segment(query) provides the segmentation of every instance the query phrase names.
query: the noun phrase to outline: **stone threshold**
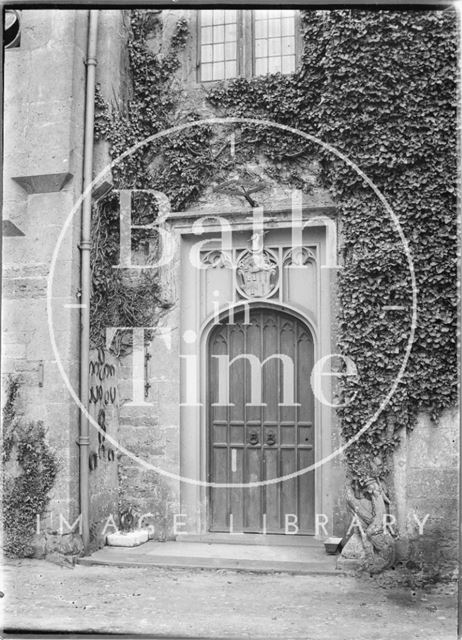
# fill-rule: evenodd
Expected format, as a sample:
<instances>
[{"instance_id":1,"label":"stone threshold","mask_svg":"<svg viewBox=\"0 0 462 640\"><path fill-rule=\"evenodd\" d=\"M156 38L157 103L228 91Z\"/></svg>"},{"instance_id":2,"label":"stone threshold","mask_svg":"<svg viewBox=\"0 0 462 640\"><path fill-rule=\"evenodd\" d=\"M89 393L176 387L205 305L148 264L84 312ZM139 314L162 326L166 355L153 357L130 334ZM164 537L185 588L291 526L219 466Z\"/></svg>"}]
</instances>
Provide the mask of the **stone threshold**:
<instances>
[{"instance_id":1,"label":"stone threshold","mask_svg":"<svg viewBox=\"0 0 462 640\"><path fill-rule=\"evenodd\" d=\"M321 541L315 546L266 545L213 543L201 542L162 542L150 541L140 546L132 548L112 547L105 547L86 557L77 558L77 563L88 566L97 565L120 567L149 567L243 571L262 573L273 573L278 572L294 574L327 575L343 575L345 571L337 569L337 557L326 555Z\"/></svg>"},{"instance_id":2,"label":"stone threshold","mask_svg":"<svg viewBox=\"0 0 462 640\"><path fill-rule=\"evenodd\" d=\"M208 532L203 534L181 534L176 537L176 542L199 542L212 544L219 543L226 544L249 545L278 546L304 546L319 548L323 546L323 542L312 535L269 534L247 533Z\"/></svg>"}]
</instances>

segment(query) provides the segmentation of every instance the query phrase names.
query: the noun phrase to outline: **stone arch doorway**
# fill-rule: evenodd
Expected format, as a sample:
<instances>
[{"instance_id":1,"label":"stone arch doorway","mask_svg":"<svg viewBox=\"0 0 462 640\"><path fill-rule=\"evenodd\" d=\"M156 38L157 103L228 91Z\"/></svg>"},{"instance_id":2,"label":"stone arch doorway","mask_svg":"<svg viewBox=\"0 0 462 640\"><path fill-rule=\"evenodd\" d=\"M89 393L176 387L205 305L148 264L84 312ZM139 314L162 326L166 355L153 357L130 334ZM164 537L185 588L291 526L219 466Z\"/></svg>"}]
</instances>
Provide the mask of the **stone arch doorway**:
<instances>
[{"instance_id":1,"label":"stone arch doorway","mask_svg":"<svg viewBox=\"0 0 462 640\"><path fill-rule=\"evenodd\" d=\"M261 481L290 474L314 463L315 451L314 399L310 384L310 377L314 362L313 336L306 324L289 312L267 307L251 307L250 310L237 312L215 326L208 339L207 420L208 462L207 474L210 482L231 484ZM208 529L213 532L282 533L315 534L315 472L311 471L289 480L253 488L209 488Z\"/></svg>"}]
</instances>

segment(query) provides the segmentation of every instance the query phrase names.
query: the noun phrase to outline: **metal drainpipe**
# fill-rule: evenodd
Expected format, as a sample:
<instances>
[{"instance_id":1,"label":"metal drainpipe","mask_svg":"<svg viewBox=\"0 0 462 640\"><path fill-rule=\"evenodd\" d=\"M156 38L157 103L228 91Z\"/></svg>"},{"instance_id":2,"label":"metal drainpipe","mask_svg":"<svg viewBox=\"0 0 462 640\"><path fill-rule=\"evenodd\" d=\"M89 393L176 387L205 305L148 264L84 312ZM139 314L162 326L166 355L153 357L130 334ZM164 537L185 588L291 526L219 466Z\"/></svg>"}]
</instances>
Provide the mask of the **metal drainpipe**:
<instances>
[{"instance_id":1,"label":"metal drainpipe","mask_svg":"<svg viewBox=\"0 0 462 640\"><path fill-rule=\"evenodd\" d=\"M90 267L91 201L92 197L91 190L83 198L81 221L81 239L79 247L81 252L81 300L80 369L80 401L87 411L89 406L89 344L90 322ZM98 17L99 10L88 10L88 32L86 70L85 109L83 176L83 193L89 187L92 181L94 130L94 113L96 70L96 56ZM84 412L80 410L79 458L80 508L83 544L88 551L89 540L89 422Z\"/></svg>"}]
</instances>

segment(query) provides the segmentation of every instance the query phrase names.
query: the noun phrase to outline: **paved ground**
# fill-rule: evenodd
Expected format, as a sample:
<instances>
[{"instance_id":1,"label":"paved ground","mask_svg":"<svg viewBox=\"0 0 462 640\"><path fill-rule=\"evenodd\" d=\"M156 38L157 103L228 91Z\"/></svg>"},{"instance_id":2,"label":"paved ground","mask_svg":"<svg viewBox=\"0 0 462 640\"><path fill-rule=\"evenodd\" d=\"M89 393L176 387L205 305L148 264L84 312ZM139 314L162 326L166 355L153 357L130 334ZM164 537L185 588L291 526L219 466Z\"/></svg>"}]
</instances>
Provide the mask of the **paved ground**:
<instances>
[{"instance_id":1,"label":"paved ground","mask_svg":"<svg viewBox=\"0 0 462 640\"><path fill-rule=\"evenodd\" d=\"M183 637L301 640L405 640L412 639L453 640L455 636L455 598L453 585L415 591L409 588L392 586L385 580L359 579L348 576L317 576L277 574L262 575L238 572L148 568L120 568L96 566L62 566L39 560L9 561L3 569L3 629L76 630L135 633L147 633L160 636Z\"/></svg>"}]
</instances>

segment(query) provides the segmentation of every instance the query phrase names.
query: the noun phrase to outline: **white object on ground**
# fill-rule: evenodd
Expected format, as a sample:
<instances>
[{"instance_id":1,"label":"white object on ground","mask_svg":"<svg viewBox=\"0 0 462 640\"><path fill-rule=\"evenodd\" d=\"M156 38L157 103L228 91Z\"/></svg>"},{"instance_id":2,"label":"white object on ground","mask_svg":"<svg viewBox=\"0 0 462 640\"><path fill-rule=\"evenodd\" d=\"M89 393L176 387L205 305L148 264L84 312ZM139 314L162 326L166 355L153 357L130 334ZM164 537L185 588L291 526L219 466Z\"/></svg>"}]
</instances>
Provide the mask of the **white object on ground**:
<instances>
[{"instance_id":1,"label":"white object on ground","mask_svg":"<svg viewBox=\"0 0 462 640\"><path fill-rule=\"evenodd\" d=\"M149 537L149 529L145 528L127 532L118 531L107 535L106 538L106 543L108 546L129 547L133 547L138 546L148 541Z\"/></svg>"}]
</instances>

